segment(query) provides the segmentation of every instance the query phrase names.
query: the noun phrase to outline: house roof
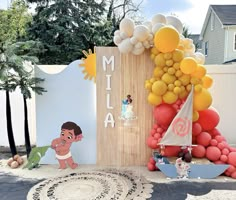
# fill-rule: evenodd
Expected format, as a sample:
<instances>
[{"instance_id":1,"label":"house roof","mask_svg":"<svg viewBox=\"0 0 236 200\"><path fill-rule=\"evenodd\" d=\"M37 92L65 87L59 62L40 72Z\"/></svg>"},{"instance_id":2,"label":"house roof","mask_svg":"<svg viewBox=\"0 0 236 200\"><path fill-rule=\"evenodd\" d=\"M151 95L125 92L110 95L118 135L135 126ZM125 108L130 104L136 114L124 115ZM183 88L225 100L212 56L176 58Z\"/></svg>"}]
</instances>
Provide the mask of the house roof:
<instances>
[{"instance_id":1,"label":"house roof","mask_svg":"<svg viewBox=\"0 0 236 200\"><path fill-rule=\"evenodd\" d=\"M200 35L200 39L202 39L204 33L210 16L211 16L211 12L213 12L217 15L216 16L220 21L223 27L224 26L229 26L236 25L236 5L210 5L208 9L207 13Z\"/></svg>"},{"instance_id":2,"label":"house roof","mask_svg":"<svg viewBox=\"0 0 236 200\"><path fill-rule=\"evenodd\" d=\"M220 20L223 25L236 25L236 5L211 5L211 6Z\"/></svg>"}]
</instances>

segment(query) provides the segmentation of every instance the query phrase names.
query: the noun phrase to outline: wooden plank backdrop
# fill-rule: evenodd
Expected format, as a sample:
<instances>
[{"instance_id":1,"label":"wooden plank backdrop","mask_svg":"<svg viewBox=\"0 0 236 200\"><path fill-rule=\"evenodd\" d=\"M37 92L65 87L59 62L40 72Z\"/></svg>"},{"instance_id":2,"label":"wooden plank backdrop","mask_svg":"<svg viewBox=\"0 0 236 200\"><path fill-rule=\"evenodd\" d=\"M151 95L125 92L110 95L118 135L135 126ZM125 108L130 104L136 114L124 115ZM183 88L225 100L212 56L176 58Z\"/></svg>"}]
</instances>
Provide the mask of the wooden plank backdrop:
<instances>
[{"instance_id":1,"label":"wooden plank backdrop","mask_svg":"<svg viewBox=\"0 0 236 200\"><path fill-rule=\"evenodd\" d=\"M151 151L146 144L146 140L152 127L153 123L152 111L153 107L147 103L147 99L148 93L145 88L145 80L151 78L155 64L151 60L149 51L146 51L143 55L137 56L130 54L121 54L117 47L96 47L97 63L96 85L97 99L97 164L100 165L126 166L135 165L146 165L151 155ZM121 113L122 100L129 94L131 95L134 113L139 118L129 126L124 126L123 121L119 120ZM103 71L103 55L109 60L111 56L114 56L114 64L115 68L113 72L111 70L111 65L107 65L107 71ZM115 122L115 126L113 129L109 123L106 128L104 124L105 118L109 111L113 115ZM106 74L111 74L111 90L106 90L107 86ZM107 109L107 93L110 93L110 105L114 109Z\"/></svg>"}]
</instances>

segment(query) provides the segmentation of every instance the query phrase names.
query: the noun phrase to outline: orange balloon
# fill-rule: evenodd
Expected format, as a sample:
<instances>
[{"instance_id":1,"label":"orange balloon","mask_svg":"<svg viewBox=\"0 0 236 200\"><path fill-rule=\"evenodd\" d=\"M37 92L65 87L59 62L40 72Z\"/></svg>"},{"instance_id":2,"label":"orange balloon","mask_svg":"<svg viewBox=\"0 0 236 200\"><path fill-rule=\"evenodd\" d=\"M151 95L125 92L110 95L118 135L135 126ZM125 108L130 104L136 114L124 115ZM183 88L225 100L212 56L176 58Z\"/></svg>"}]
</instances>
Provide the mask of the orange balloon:
<instances>
[{"instance_id":1,"label":"orange balloon","mask_svg":"<svg viewBox=\"0 0 236 200\"><path fill-rule=\"evenodd\" d=\"M187 57L185 58L181 61L180 66L181 71L185 74L189 74L193 73L196 69L197 67L197 63L195 59L191 57Z\"/></svg>"},{"instance_id":2,"label":"orange balloon","mask_svg":"<svg viewBox=\"0 0 236 200\"><path fill-rule=\"evenodd\" d=\"M212 80L211 76L207 75L202 78L203 84L202 84L204 88L210 88L211 87L213 83L213 78Z\"/></svg>"}]
</instances>

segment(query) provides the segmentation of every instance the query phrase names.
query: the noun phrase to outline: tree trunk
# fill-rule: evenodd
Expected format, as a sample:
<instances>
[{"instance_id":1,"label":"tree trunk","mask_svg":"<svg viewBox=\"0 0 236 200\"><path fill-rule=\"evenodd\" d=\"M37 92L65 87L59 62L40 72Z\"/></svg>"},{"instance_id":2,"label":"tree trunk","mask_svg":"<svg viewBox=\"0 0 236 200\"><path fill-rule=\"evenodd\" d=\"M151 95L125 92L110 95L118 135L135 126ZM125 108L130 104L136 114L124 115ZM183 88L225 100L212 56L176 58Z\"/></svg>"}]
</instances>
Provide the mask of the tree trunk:
<instances>
[{"instance_id":1,"label":"tree trunk","mask_svg":"<svg viewBox=\"0 0 236 200\"><path fill-rule=\"evenodd\" d=\"M10 100L9 91L6 91L6 115L7 125L7 129L9 144L12 155L13 158L17 153L16 147L15 144L13 131L12 127L11 114L11 109Z\"/></svg>"},{"instance_id":2,"label":"tree trunk","mask_svg":"<svg viewBox=\"0 0 236 200\"><path fill-rule=\"evenodd\" d=\"M25 143L27 156L28 158L31 151L30 135L29 134L28 119L28 114L27 103L26 98L23 94L24 108L24 129Z\"/></svg>"}]
</instances>

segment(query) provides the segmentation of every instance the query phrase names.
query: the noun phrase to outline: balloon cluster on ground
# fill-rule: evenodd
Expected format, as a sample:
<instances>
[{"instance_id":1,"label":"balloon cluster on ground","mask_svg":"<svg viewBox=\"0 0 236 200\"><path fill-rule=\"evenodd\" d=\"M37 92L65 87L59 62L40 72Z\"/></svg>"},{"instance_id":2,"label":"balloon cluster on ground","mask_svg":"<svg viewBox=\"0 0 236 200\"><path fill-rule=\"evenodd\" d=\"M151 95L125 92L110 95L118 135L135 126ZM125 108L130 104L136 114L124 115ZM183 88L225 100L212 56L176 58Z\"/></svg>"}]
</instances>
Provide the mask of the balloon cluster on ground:
<instances>
[{"instance_id":1,"label":"balloon cluster on ground","mask_svg":"<svg viewBox=\"0 0 236 200\"><path fill-rule=\"evenodd\" d=\"M193 86L194 91L193 106L192 143L198 145L193 147L192 156L199 158L205 157L216 164L229 164L230 166L225 172L226 175L236 179L236 148L230 147L226 140L216 128L220 119L218 112L211 106L212 102L212 97L208 89L213 85L213 80L210 76L206 74L206 69L204 65L205 57L201 52L195 52L195 46L192 40L183 36L183 26L181 21L177 18L173 16L165 16L157 13L150 22L146 22L141 25L135 25L131 19L126 18L121 21L119 30L115 32L114 41L121 53L132 53L136 55L142 54L146 49L150 49L150 56L155 65L152 77L145 81L145 87L149 92L147 100L154 108L153 114L155 122L147 140L147 144L152 150L159 149L158 144L162 138L173 119L183 105ZM165 146L164 153L165 156L176 156L181 152L181 148L176 146ZM151 157L147 165L148 169L152 171L157 169L155 165L155 160Z\"/></svg>"}]
</instances>

